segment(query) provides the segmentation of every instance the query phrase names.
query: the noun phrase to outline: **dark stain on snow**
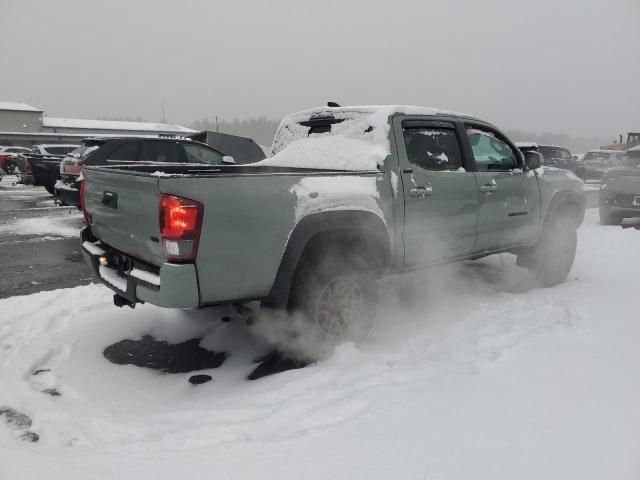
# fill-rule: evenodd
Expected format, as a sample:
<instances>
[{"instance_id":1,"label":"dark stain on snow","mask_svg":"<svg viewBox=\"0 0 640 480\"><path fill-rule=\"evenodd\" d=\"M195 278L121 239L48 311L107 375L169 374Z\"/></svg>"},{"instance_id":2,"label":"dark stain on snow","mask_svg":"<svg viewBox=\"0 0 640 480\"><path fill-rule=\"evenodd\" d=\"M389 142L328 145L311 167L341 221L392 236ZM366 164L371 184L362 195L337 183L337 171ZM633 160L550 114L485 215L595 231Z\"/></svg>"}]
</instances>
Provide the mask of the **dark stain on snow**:
<instances>
[{"instance_id":1,"label":"dark stain on snow","mask_svg":"<svg viewBox=\"0 0 640 480\"><path fill-rule=\"evenodd\" d=\"M126 339L109 346L104 350L103 354L109 361L120 365L131 364L136 366L158 370L167 373L184 373L220 367L228 357L227 353L210 351L200 347L201 338L195 338L182 343L171 344L165 341L157 340L150 335L146 335L139 340Z\"/></svg>"},{"instance_id":2,"label":"dark stain on snow","mask_svg":"<svg viewBox=\"0 0 640 480\"><path fill-rule=\"evenodd\" d=\"M42 393L47 394L54 397L58 397L62 395L60 392L60 391L55 388L50 388L42 391Z\"/></svg>"},{"instance_id":3,"label":"dark stain on snow","mask_svg":"<svg viewBox=\"0 0 640 480\"><path fill-rule=\"evenodd\" d=\"M4 417L6 422L9 427L15 430L26 430L25 432L20 435L20 439L31 442L37 442L40 438L38 434L27 430L33 423L29 416L10 407L0 407L0 417Z\"/></svg>"},{"instance_id":4,"label":"dark stain on snow","mask_svg":"<svg viewBox=\"0 0 640 480\"><path fill-rule=\"evenodd\" d=\"M199 385L205 383L206 383L212 380L212 376L204 374L200 374L198 375L194 375L189 378L189 383L193 385Z\"/></svg>"},{"instance_id":5,"label":"dark stain on snow","mask_svg":"<svg viewBox=\"0 0 640 480\"><path fill-rule=\"evenodd\" d=\"M287 356L281 352L275 350L258 360L259 364L247 377L248 380L256 380L266 376L275 374L290 370L303 368L310 364L311 362L294 358Z\"/></svg>"}]
</instances>

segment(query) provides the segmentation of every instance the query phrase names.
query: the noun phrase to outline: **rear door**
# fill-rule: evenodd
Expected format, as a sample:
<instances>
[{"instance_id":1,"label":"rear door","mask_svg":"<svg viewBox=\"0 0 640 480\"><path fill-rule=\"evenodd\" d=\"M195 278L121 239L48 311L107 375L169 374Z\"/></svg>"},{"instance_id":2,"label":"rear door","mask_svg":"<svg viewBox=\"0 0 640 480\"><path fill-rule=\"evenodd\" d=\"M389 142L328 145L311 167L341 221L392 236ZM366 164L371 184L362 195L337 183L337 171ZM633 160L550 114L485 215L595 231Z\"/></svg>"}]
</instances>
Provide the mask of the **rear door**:
<instances>
[{"instance_id":1,"label":"rear door","mask_svg":"<svg viewBox=\"0 0 640 480\"><path fill-rule=\"evenodd\" d=\"M523 173L523 161L517 149L499 132L483 125L466 124L467 141L475 163L476 175L480 193L480 201L477 228L477 241L473 251L478 252L491 251L515 246L527 243L536 236L540 219L541 199L537 176L531 172L527 174Z\"/></svg>"},{"instance_id":2,"label":"rear door","mask_svg":"<svg viewBox=\"0 0 640 480\"><path fill-rule=\"evenodd\" d=\"M92 235L116 249L139 259L155 265L160 265L165 261L160 241L159 209L160 201L160 193L158 185L158 177L120 170L93 169L97 167L89 167L84 170L85 191L84 192L85 208L89 216Z\"/></svg>"},{"instance_id":3,"label":"rear door","mask_svg":"<svg viewBox=\"0 0 640 480\"><path fill-rule=\"evenodd\" d=\"M473 172L466 172L461 146L460 133L453 122L402 119L396 116L394 127L404 194L405 220L403 234L405 251L404 262L406 267L420 266L470 254L476 238L476 221L478 213L478 188Z\"/></svg>"}]
</instances>

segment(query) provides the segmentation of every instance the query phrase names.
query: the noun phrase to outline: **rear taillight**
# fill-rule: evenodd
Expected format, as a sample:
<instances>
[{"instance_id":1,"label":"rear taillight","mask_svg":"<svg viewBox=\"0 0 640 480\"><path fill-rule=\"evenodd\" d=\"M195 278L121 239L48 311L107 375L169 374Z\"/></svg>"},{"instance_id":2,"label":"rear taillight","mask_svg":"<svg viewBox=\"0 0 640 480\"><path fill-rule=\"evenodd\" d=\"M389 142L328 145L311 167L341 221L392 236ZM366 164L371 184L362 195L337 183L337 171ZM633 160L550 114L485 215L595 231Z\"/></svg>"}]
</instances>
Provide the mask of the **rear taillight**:
<instances>
[{"instance_id":1,"label":"rear taillight","mask_svg":"<svg viewBox=\"0 0 640 480\"><path fill-rule=\"evenodd\" d=\"M79 175L81 174L83 165L81 163L80 165L71 163L68 164L63 162L61 165L62 169L62 174L69 175Z\"/></svg>"},{"instance_id":2,"label":"rear taillight","mask_svg":"<svg viewBox=\"0 0 640 480\"><path fill-rule=\"evenodd\" d=\"M173 195L162 195L160 205L160 228L164 254L168 261L194 261L197 255L198 246L204 209L202 204L193 200Z\"/></svg>"},{"instance_id":3,"label":"rear taillight","mask_svg":"<svg viewBox=\"0 0 640 480\"><path fill-rule=\"evenodd\" d=\"M90 225L89 218L89 216L85 208L85 182L81 180L80 189L80 206L83 213L85 223L88 227Z\"/></svg>"}]
</instances>

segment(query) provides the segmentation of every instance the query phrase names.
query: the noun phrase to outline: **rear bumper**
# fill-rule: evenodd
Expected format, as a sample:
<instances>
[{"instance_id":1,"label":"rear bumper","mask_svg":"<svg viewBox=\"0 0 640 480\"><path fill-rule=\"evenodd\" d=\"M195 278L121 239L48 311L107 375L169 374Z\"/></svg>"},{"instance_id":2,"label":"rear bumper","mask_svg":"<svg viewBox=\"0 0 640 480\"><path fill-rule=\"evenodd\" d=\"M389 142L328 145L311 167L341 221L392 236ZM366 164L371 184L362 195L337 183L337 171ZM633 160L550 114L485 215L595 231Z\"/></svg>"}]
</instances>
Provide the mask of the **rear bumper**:
<instances>
[{"instance_id":1,"label":"rear bumper","mask_svg":"<svg viewBox=\"0 0 640 480\"><path fill-rule=\"evenodd\" d=\"M63 205L72 206L80 208L80 195L79 190L68 187L64 188L59 188L57 183L55 189L55 196Z\"/></svg>"},{"instance_id":2,"label":"rear bumper","mask_svg":"<svg viewBox=\"0 0 640 480\"><path fill-rule=\"evenodd\" d=\"M636 194L622 194L610 189L601 189L599 197L599 205L601 209L605 209L621 217L626 217L631 218L636 217L640 217L640 193Z\"/></svg>"},{"instance_id":3,"label":"rear bumper","mask_svg":"<svg viewBox=\"0 0 640 480\"><path fill-rule=\"evenodd\" d=\"M144 271L134 267L128 271L120 271L110 265L101 266L98 259L102 256L110 258L115 255L124 256L108 246L95 241L91 236L89 229L86 227L81 230L82 252L84 258L104 285L132 304L147 302L159 306L169 308L194 308L200 306L198 285L196 268L194 264L178 264L166 263L162 265L157 273Z\"/></svg>"}]
</instances>

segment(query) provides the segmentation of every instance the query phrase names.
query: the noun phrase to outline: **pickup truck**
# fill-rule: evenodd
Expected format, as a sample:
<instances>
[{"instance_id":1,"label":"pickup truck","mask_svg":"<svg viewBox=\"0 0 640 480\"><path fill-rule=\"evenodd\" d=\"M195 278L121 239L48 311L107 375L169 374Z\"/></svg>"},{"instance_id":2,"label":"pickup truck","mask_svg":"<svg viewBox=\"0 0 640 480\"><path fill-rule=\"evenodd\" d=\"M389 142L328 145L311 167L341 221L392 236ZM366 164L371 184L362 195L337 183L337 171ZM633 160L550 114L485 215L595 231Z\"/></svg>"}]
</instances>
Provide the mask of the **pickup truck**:
<instances>
[{"instance_id":1,"label":"pickup truck","mask_svg":"<svg viewBox=\"0 0 640 480\"><path fill-rule=\"evenodd\" d=\"M285 117L276 134L270 158L251 165L117 165L85 168L82 194L86 226L81 232L83 255L105 285L115 292L114 303L118 306L147 302L167 308L191 308L223 304L242 305L261 300L261 311L297 314L331 341L362 340L376 315L377 278L446 262L475 259L502 252L516 253L519 265L530 269L541 286L551 286L566 280L576 252L577 230L584 217L583 182L570 171L543 167L539 152L522 153L498 128L473 116L427 108L404 106L370 106L366 107L321 107Z\"/></svg>"}]
</instances>

